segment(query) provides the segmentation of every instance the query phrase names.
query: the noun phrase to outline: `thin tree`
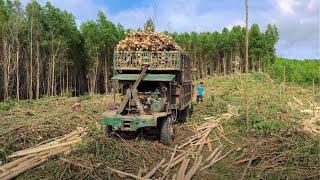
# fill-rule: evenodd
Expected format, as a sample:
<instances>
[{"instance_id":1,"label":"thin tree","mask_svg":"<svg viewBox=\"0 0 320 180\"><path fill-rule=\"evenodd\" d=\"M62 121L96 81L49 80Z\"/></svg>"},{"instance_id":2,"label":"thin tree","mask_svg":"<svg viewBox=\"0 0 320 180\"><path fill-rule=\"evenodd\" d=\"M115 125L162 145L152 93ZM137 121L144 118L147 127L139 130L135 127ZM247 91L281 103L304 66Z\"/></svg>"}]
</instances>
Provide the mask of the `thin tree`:
<instances>
[{"instance_id":1,"label":"thin tree","mask_svg":"<svg viewBox=\"0 0 320 180\"><path fill-rule=\"evenodd\" d=\"M153 3L153 12L154 16L153 14L154 29L154 31L156 27L157 13L157 9L158 7L157 0L154 0Z\"/></svg>"},{"instance_id":2,"label":"thin tree","mask_svg":"<svg viewBox=\"0 0 320 180\"><path fill-rule=\"evenodd\" d=\"M247 77L248 73L248 41L248 0L245 0L246 13L245 17L246 25L245 36L246 42L245 47L246 45L245 56L245 77L244 90L245 102L246 120L246 129L248 133L250 129L250 124L248 116L248 97L247 93L248 87Z\"/></svg>"},{"instance_id":3,"label":"thin tree","mask_svg":"<svg viewBox=\"0 0 320 180\"><path fill-rule=\"evenodd\" d=\"M14 36L16 47L16 98L19 102L20 98L20 75L19 71L20 61L20 49L21 46L20 41L20 36L23 26L23 10L20 1L14 1L15 13L15 36Z\"/></svg>"},{"instance_id":4,"label":"thin tree","mask_svg":"<svg viewBox=\"0 0 320 180\"><path fill-rule=\"evenodd\" d=\"M315 117L315 84L314 77L312 82L313 88L313 117Z\"/></svg>"}]
</instances>

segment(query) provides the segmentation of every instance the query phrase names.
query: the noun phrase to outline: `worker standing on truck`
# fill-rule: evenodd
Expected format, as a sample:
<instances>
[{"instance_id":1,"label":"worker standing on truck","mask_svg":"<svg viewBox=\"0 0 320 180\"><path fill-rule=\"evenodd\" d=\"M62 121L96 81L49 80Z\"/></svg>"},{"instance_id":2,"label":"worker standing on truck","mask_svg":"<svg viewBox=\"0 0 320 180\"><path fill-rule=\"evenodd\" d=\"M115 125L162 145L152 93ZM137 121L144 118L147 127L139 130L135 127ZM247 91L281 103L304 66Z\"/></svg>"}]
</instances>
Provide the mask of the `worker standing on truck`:
<instances>
[{"instance_id":1,"label":"worker standing on truck","mask_svg":"<svg viewBox=\"0 0 320 180\"><path fill-rule=\"evenodd\" d=\"M167 95L168 89L164 84L163 82L159 82L159 84L157 88L156 87L156 91L160 93L161 98L165 98L163 99L167 100Z\"/></svg>"},{"instance_id":2,"label":"worker standing on truck","mask_svg":"<svg viewBox=\"0 0 320 180\"><path fill-rule=\"evenodd\" d=\"M197 88L197 104L200 102L202 105L204 95L204 91L203 82L200 82L200 83Z\"/></svg>"}]
</instances>

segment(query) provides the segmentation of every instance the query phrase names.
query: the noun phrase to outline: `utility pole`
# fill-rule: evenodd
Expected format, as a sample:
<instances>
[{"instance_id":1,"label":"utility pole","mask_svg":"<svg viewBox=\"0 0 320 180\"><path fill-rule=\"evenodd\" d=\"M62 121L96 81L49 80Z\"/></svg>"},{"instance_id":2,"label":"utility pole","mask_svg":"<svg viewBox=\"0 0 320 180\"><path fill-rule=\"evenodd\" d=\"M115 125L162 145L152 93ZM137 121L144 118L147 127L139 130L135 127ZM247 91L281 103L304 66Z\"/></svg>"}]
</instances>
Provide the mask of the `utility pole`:
<instances>
[{"instance_id":1,"label":"utility pole","mask_svg":"<svg viewBox=\"0 0 320 180\"><path fill-rule=\"evenodd\" d=\"M246 120L246 129L248 133L250 130L250 123L248 115L248 93L247 95L248 87L247 77L248 75L248 0L245 0L246 13L245 17L246 25L246 35L245 33L246 42L245 47L246 45L246 50L245 55L246 53L245 60L245 85L244 90L245 102Z\"/></svg>"},{"instance_id":2,"label":"utility pole","mask_svg":"<svg viewBox=\"0 0 320 180\"><path fill-rule=\"evenodd\" d=\"M158 3L157 5L157 0L153 0L153 11L154 15L153 13L153 19L154 29L156 29L156 25L157 13Z\"/></svg>"}]
</instances>

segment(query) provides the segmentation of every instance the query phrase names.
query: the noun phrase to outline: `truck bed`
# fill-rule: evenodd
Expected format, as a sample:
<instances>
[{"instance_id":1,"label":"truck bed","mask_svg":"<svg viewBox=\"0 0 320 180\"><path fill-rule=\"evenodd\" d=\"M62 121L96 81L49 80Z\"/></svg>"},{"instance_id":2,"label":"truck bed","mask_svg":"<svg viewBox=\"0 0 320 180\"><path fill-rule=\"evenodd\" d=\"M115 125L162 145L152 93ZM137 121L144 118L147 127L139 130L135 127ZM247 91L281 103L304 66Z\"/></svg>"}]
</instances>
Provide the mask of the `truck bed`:
<instances>
[{"instance_id":1,"label":"truck bed","mask_svg":"<svg viewBox=\"0 0 320 180\"><path fill-rule=\"evenodd\" d=\"M160 51L156 52L140 51L115 51L114 56L114 66L115 70L141 70L141 65L144 64L148 64L150 65L149 70L179 70L177 71L183 70L183 59L188 57L181 51Z\"/></svg>"}]
</instances>

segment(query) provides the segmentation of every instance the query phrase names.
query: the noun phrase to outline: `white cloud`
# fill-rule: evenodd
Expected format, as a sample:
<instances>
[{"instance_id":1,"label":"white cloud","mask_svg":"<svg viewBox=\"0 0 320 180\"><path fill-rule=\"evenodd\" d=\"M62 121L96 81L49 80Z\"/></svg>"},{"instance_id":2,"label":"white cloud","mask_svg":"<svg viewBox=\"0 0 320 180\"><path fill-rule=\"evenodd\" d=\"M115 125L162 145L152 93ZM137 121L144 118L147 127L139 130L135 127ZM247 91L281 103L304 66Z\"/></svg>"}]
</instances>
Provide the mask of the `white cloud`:
<instances>
[{"instance_id":1,"label":"white cloud","mask_svg":"<svg viewBox=\"0 0 320 180\"><path fill-rule=\"evenodd\" d=\"M301 3L296 0L276 0L276 4L279 9L280 9L281 13L288 14L290 15L295 14L295 10L296 6L300 4Z\"/></svg>"},{"instance_id":2,"label":"white cloud","mask_svg":"<svg viewBox=\"0 0 320 180\"><path fill-rule=\"evenodd\" d=\"M272 0L275 6L275 7L263 13L266 22L271 22L277 25L278 29L279 29L280 39L279 43L277 45L277 49L278 55L286 57L297 58L320 58L320 29L319 14L320 16L319 8L320 4L319 1L313 0L297 0L293 1L289 0L284 0L280 3L287 3L288 7L279 8L279 4L281 0Z\"/></svg>"}]
</instances>

